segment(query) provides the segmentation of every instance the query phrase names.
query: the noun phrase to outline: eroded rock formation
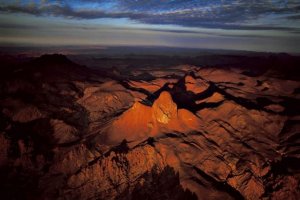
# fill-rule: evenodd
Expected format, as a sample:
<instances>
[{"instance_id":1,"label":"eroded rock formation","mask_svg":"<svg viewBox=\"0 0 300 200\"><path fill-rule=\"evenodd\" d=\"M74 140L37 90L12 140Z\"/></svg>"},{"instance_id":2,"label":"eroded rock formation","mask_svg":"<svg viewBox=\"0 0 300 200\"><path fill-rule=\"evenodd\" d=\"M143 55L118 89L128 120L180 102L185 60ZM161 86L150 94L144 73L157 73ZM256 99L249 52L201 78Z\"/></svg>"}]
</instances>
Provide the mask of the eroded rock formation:
<instances>
[{"instance_id":1,"label":"eroded rock formation","mask_svg":"<svg viewBox=\"0 0 300 200\"><path fill-rule=\"evenodd\" d=\"M299 144L300 122L299 94L300 82L295 80L281 80L268 75L248 76L239 68L225 69L188 66L180 66L157 70L148 70L146 75L145 69L132 72L142 79L131 80L132 74L105 74L74 64L62 55L48 55L17 66L16 70L6 71L5 79L1 80L0 95L0 179L0 195L6 199L176 199L294 199L300 198L299 188L300 150Z\"/></svg>"}]
</instances>

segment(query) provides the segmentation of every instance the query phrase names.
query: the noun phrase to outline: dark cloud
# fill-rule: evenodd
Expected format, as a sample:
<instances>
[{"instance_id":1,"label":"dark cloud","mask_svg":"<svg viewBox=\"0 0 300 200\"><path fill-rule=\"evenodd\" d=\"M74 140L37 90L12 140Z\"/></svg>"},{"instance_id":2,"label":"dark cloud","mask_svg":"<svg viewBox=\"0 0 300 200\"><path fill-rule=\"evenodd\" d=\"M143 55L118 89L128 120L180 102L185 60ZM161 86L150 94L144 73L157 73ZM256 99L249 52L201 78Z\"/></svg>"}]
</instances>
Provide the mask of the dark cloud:
<instances>
[{"instance_id":1,"label":"dark cloud","mask_svg":"<svg viewBox=\"0 0 300 200\"><path fill-rule=\"evenodd\" d=\"M297 0L282 1L260 0L245 1L235 0L230 1L220 0L205 0L201 1L195 0L131 0L113 0L101 1L87 0L85 1L72 1L60 3L51 3L51 0L47 3L27 4L6 4L0 5L0 11L14 13L25 13L39 16L44 15L62 16L62 17L82 19L113 18L127 18L144 23L151 24L172 24L189 27L198 27L228 29L251 30L277 30L296 31L296 28L288 28L281 25L270 25L266 24L258 25L249 25L249 20L255 20L267 15L272 15L295 14L286 18L291 20L295 20L299 19L299 15L295 15L300 11L300 2ZM84 5L88 2L98 2L98 7L91 7L79 9L81 4ZM115 5L112 10L106 7L110 5Z\"/></svg>"},{"instance_id":2,"label":"dark cloud","mask_svg":"<svg viewBox=\"0 0 300 200\"><path fill-rule=\"evenodd\" d=\"M300 15L291 15L293 16L288 16L287 19L294 20L300 20Z\"/></svg>"},{"instance_id":3,"label":"dark cloud","mask_svg":"<svg viewBox=\"0 0 300 200\"><path fill-rule=\"evenodd\" d=\"M31 25L15 24L8 23L6 22L1 22L0 20L0 28L5 29L27 29L29 30L41 28L39 26Z\"/></svg>"},{"instance_id":4,"label":"dark cloud","mask_svg":"<svg viewBox=\"0 0 300 200\"><path fill-rule=\"evenodd\" d=\"M36 6L20 6L14 5L4 6L0 6L0 11L4 12L15 13L23 13L35 15L40 16L45 15L49 15L66 17L70 18L87 19L108 18L126 18L124 17L133 18L141 18L145 17L143 14L126 12L111 13L102 11L100 10L76 10L71 7L72 6L66 5L52 4L54 5Z\"/></svg>"}]
</instances>

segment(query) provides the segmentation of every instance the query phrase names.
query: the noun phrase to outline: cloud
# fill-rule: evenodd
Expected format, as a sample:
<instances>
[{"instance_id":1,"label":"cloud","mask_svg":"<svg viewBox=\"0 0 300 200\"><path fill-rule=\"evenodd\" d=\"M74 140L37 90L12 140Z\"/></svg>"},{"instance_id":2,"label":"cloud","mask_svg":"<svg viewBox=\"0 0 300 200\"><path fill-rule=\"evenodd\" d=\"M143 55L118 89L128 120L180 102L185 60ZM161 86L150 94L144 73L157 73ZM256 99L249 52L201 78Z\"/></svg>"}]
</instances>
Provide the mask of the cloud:
<instances>
[{"instance_id":1,"label":"cloud","mask_svg":"<svg viewBox=\"0 0 300 200\"><path fill-rule=\"evenodd\" d=\"M0 21L0 28L3 29L27 29L29 30L41 28L39 26L33 25L29 25L17 24L13 24L5 22L4 23Z\"/></svg>"},{"instance_id":2,"label":"cloud","mask_svg":"<svg viewBox=\"0 0 300 200\"><path fill-rule=\"evenodd\" d=\"M93 9L77 10L73 9L72 7L68 5L50 4L51 5L35 6L20 6L16 5L0 6L0 11L4 12L15 13L23 13L30 14L38 16L44 16L48 15L57 16L61 16L70 18L87 19L108 18L126 18L124 17L133 18L141 18L145 16L142 14L137 14L126 12L111 13Z\"/></svg>"},{"instance_id":3,"label":"cloud","mask_svg":"<svg viewBox=\"0 0 300 200\"><path fill-rule=\"evenodd\" d=\"M291 15L293 16L288 16L287 19L294 20L300 20L300 15Z\"/></svg>"},{"instance_id":4,"label":"cloud","mask_svg":"<svg viewBox=\"0 0 300 200\"><path fill-rule=\"evenodd\" d=\"M263 1L259 0L247 1L234 0L230 1L214 0L207 1L183 0L138 0L134 1L130 0L118 0L96 1L94 0L78 1L72 1L60 3L49 1L45 1L34 4L6 4L0 5L0 11L12 13L25 13L38 16L47 16L47 15L81 19L116 18L128 18L132 20L148 24L170 24L188 27L199 27L210 28L248 30L275 30L296 31L299 27L293 28L280 25L271 25L267 23L264 24L254 25L248 22L257 20L266 15L278 15L289 14L294 16L286 17L290 20L295 20L299 19L299 15L295 15L300 11L300 2L296 0L284 1L275 1L267 0ZM93 6L83 6L85 5L91 5L87 3L94 3Z\"/></svg>"}]
</instances>

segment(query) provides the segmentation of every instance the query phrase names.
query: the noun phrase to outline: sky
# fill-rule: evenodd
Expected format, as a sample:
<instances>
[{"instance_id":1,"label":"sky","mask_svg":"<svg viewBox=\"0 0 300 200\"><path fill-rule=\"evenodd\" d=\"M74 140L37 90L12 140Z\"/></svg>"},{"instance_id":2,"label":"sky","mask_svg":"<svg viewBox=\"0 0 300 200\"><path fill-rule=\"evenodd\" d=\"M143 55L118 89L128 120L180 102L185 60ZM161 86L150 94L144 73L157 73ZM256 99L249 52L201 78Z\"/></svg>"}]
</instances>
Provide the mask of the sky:
<instances>
[{"instance_id":1,"label":"sky","mask_svg":"<svg viewBox=\"0 0 300 200\"><path fill-rule=\"evenodd\" d=\"M277 52L287 52L300 53L300 0L66 0L0 0L0 45L38 45L42 46L89 45L116 46L120 45L133 46L161 46L195 48L222 49Z\"/></svg>"}]
</instances>

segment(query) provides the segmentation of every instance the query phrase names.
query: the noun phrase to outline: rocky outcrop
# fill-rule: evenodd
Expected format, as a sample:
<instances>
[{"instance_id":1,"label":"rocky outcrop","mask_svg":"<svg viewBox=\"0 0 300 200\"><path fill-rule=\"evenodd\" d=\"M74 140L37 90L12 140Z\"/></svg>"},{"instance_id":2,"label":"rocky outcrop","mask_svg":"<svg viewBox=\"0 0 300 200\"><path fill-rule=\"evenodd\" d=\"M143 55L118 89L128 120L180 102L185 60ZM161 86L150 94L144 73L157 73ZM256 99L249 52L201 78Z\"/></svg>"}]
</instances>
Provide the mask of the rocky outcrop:
<instances>
[{"instance_id":1,"label":"rocky outcrop","mask_svg":"<svg viewBox=\"0 0 300 200\"><path fill-rule=\"evenodd\" d=\"M65 123L64 121L55 119L51 119L50 122L50 124L53 130L53 137L57 142L59 144L70 143L75 141L79 139L78 134L79 136L78 130L75 128Z\"/></svg>"},{"instance_id":2,"label":"rocky outcrop","mask_svg":"<svg viewBox=\"0 0 300 200\"><path fill-rule=\"evenodd\" d=\"M204 92L209 86L209 85L206 80L200 79L196 79L191 76L192 75L189 75L185 76L185 84L186 90L192 92L196 94Z\"/></svg>"},{"instance_id":3,"label":"rocky outcrop","mask_svg":"<svg viewBox=\"0 0 300 200\"><path fill-rule=\"evenodd\" d=\"M33 121L40 118L43 118L44 116L41 112L36 106L32 105L27 105L23 102L17 99L10 98L6 98L8 99L5 99L1 102L5 107L2 112L8 117L9 117L15 122L25 123Z\"/></svg>"},{"instance_id":4,"label":"rocky outcrop","mask_svg":"<svg viewBox=\"0 0 300 200\"><path fill-rule=\"evenodd\" d=\"M166 92L162 92L158 98L153 104L152 107L141 104L143 103L136 102L133 107L125 112L116 120L112 124L107 133L107 137L109 142L116 142L118 143L124 139L131 141L142 141L150 137L154 137L164 133L172 132L176 131L187 132L193 130L197 130L200 125L200 120L194 115L190 111L183 109L177 109L177 105L173 101L170 93Z\"/></svg>"},{"instance_id":5,"label":"rocky outcrop","mask_svg":"<svg viewBox=\"0 0 300 200\"><path fill-rule=\"evenodd\" d=\"M95 122L103 120L106 118L110 118L127 108L131 106L133 102L133 98L131 94L125 90L122 86L113 81L109 81L103 84L95 86L89 86L84 89L84 93L82 97L77 102L84 107L89 113L89 119L91 122Z\"/></svg>"}]
</instances>

